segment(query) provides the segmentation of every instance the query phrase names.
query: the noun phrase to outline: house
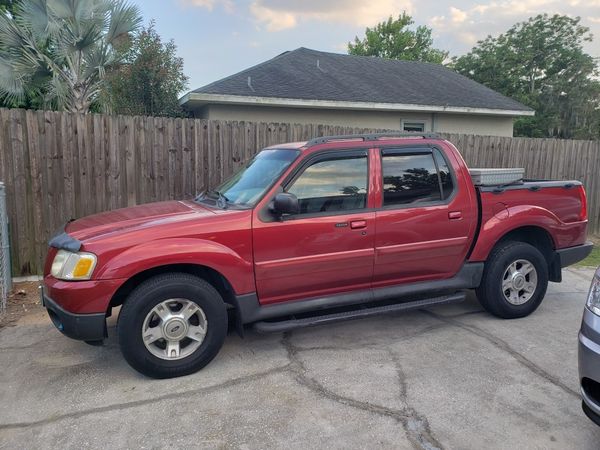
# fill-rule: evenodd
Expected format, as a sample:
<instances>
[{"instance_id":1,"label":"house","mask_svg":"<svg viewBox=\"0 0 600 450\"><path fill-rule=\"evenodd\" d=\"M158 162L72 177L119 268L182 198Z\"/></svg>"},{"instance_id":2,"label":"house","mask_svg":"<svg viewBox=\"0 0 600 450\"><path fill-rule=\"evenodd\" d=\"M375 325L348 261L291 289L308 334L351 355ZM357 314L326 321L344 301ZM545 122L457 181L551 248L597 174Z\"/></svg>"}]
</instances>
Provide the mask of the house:
<instances>
[{"instance_id":1,"label":"house","mask_svg":"<svg viewBox=\"0 0 600 450\"><path fill-rule=\"evenodd\" d=\"M281 54L270 60L190 92L179 101L194 117L221 120L328 124L355 127L461 133L484 135L513 136L513 118L533 115L534 111L526 106L453 71L441 65L427 63L329 53L303 48Z\"/></svg>"}]
</instances>

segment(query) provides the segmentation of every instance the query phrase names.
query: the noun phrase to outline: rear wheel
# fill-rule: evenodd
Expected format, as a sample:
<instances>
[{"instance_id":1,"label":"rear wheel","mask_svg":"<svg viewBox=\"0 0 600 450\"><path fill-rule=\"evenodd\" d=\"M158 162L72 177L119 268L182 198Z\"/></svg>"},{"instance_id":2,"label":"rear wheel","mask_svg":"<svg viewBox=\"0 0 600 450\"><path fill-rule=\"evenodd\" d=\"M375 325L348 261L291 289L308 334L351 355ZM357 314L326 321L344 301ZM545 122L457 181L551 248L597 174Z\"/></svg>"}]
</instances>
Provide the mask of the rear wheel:
<instances>
[{"instance_id":1,"label":"rear wheel","mask_svg":"<svg viewBox=\"0 0 600 450\"><path fill-rule=\"evenodd\" d=\"M509 319L527 316L537 309L545 295L548 283L548 268L546 260L541 252L532 245L521 242L507 242L499 245L492 251L485 265L484 275L481 284L476 291L479 301L486 310L496 316Z\"/></svg>"},{"instance_id":2,"label":"rear wheel","mask_svg":"<svg viewBox=\"0 0 600 450\"><path fill-rule=\"evenodd\" d=\"M126 360L133 368L146 375L155 378L168 378L186 375L201 369L215 357L224 342L227 330L227 314L225 305L219 293L206 281L189 274L181 273L158 275L144 282L132 292L125 302L121 310L118 322L119 345Z\"/></svg>"}]
</instances>

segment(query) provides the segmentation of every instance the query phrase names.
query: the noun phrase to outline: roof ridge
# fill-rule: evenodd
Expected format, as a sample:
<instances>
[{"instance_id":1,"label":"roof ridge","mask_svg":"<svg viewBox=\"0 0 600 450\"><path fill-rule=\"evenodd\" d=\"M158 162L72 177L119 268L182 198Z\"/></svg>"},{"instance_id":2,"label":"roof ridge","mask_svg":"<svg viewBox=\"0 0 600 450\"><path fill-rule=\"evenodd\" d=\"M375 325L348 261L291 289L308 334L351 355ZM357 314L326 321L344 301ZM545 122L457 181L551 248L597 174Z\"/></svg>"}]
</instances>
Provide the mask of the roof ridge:
<instances>
[{"instance_id":1,"label":"roof ridge","mask_svg":"<svg viewBox=\"0 0 600 450\"><path fill-rule=\"evenodd\" d=\"M419 64L435 66L446 68L443 64L434 63L425 61L419 61L404 59L389 58L377 56L363 55L355 55L347 53L339 53L333 52L323 51L312 49L305 47L301 47L293 51L300 50L307 50L311 52L322 54L335 56L340 57L347 57L359 59L378 59L378 60L394 62L409 63L417 65Z\"/></svg>"},{"instance_id":2,"label":"roof ridge","mask_svg":"<svg viewBox=\"0 0 600 450\"><path fill-rule=\"evenodd\" d=\"M242 75L247 72L251 71L255 69L263 66L276 60L289 55L302 48L300 48L290 51L285 51L279 54L272 58L262 62L254 65L243 70L235 73L231 75L217 80L213 82L195 89L191 92L197 92L223 82L238 76Z\"/></svg>"}]
</instances>

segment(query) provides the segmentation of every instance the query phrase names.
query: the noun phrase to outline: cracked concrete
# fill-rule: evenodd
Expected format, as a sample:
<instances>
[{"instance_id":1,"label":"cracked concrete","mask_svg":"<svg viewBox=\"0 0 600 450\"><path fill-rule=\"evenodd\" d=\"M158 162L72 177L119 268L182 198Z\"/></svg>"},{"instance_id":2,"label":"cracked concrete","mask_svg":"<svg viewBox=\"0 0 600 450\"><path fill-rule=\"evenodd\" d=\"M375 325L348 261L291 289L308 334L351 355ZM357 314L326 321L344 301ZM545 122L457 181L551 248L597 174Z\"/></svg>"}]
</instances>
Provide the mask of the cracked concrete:
<instances>
[{"instance_id":1,"label":"cracked concrete","mask_svg":"<svg viewBox=\"0 0 600 450\"><path fill-rule=\"evenodd\" d=\"M0 448L123 448L201 447L212 448L407 448L424 449L479 448L516 448L597 449L600 430L581 413L577 379L577 331L592 271L571 268L562 284L551 284L545 301L531 317L510 321L499 320L483 312L473 297L461 304L299 330L283 335L260 335L250 331L244 341L230 333L222 352L207 368L192 376L171 380L150 380L136 373L120 358L112 327L105 347L93 347L65 338L53 329L43 310L15 327L0 329Z\"/></svg>"}]
</instances>

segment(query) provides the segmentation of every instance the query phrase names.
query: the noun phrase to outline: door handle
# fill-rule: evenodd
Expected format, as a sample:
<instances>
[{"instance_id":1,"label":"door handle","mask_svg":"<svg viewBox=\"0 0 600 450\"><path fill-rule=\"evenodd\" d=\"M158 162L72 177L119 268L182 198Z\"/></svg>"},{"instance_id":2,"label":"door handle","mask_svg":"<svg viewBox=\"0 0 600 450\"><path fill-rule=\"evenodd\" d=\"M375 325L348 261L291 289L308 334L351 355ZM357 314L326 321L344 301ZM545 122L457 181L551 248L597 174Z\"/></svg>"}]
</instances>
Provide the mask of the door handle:
<instances>
[{"instance_id":1,"label":"door handle","mask_svg":"<svg viewBox=\"0 0 600 450\"><path fill-rule=\"evenodd\" d=\"M449 221L450 220L461 220L462 218L462 212L460 211L450 211L448 214Z\"/></svg>"},{"instance_id":2,"label":"door handle","mask_svg":"<svg viewBox=\"0 0 600 450\"><path fill-rule=\"evenodd\" d=\"M367 226L367 221L365 220L353 220L355 221L351 221L350 225L351 229L359 229L366 228Z\"/></svg>"}]
</instances>

